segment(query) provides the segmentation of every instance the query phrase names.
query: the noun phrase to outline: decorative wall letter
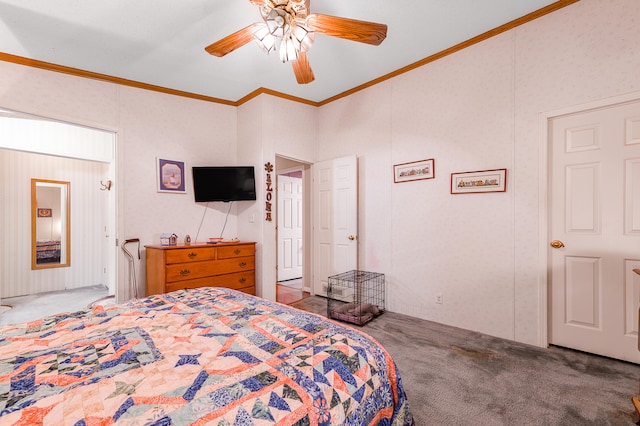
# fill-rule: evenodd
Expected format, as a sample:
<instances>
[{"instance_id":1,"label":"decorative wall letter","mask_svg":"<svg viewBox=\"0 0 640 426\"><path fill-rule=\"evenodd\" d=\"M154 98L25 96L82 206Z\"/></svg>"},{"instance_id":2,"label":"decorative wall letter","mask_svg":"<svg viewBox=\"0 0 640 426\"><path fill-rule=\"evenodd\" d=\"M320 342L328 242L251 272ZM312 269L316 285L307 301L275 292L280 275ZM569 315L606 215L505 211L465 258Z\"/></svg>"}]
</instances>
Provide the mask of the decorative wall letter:
<instances>
[{"instance_id":1,"label":"decorative wall letter","mask_svg":"<svg viewBox=\"0 0 640 426\"><path fill-rule=\"evenodd\" d=\"M273 166L269 161L265 165L265 171L267 172L266 177L266 201L265 210L266 214L265 221L272 221L272 213L271 215L272 207L273 186L272 183L271 172L273 172Z\"/></svg>"}]
</instances>

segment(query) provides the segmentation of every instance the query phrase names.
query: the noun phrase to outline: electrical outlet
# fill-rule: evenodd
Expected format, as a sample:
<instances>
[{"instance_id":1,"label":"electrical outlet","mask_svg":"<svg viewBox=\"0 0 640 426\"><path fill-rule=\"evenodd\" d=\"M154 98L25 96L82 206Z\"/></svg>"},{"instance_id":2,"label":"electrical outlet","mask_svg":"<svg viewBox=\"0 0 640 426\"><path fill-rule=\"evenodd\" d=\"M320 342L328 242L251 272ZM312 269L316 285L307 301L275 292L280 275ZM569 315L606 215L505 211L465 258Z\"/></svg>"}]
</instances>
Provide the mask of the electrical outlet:
<instances>
[{"instance_id":1,"label":"electrical outlet","mask_svg":"<svg viewBox=\"0 0 640 426\"><path fill-rule=\"evenodd\" d=\"M439 294L436 294L436 298L435 302L438 304L442 304L443 302L443 295L441 293L437 293Z\"/></svg>"}]
</instances>

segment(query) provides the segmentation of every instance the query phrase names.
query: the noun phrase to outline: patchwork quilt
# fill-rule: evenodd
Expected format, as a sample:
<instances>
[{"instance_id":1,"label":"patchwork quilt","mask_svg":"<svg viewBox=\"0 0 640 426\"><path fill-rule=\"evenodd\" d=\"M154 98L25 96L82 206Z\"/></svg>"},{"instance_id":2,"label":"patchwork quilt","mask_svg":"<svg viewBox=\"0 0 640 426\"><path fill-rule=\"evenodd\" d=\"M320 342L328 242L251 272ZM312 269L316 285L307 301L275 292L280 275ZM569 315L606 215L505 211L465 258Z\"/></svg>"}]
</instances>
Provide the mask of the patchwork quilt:
<instances>
[{"instance_id":1,"label":"patchwork quilt","mask_svg":"<svg viewBox=\"0 0 640 426\"><path fill-rule=\"evenodd\" d=\"M116 424L149 425L413 425L401 379L394 362L381 346L366 334L322 317L242 293L222 288L201 288L154 296L108 307L98 306L91 310L58 315L27 323L0 327L0 424L33 425L67 425L86 426Z\"/></svg>"}]
</instances>

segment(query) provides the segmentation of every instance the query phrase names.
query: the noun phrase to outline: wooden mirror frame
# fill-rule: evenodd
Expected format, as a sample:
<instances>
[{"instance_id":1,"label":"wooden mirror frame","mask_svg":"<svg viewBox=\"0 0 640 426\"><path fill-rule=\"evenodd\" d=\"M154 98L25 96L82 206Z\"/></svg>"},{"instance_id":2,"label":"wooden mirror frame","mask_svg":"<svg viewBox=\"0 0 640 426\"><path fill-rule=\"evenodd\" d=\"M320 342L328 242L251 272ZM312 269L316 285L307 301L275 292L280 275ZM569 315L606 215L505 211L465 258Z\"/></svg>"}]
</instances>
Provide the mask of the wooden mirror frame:
<instances>
[{"instance_id":1,"label":"wooden mirror frame","mask_svg":"<svg viewBox=\"0 0 640 426\"><path fill-rule=\"evenodd\" d=\"M31 222L32 240L32 270L65 267L70 267L70 182L39 179L31 179L31 204L32 218ZM50 204L38 206L38 188L56 188L60 190L59 203L55 194L51 202L55 207ZM43 232L42 225L49 218L50 236L46 241L38 238Z\"/></svg>"}]
</instances>

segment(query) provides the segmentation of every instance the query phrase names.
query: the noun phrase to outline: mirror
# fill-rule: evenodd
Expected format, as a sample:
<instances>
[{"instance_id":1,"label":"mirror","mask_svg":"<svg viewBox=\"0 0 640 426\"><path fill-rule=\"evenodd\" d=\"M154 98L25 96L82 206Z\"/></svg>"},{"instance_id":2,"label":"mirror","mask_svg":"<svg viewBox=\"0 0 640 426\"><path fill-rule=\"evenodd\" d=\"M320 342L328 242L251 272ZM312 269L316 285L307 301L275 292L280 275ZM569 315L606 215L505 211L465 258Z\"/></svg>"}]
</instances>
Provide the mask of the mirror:
<instances>
[{"instance_id":1,"label":"mirror","mask_svg":"<svg viewBox=\"0 0 640 426\"><path fill-rule=\"evenodd\" d=\"M70 266L70 183L62 181L31 179L32 240L32 270Z\"/></svg>"}]
</instances>

